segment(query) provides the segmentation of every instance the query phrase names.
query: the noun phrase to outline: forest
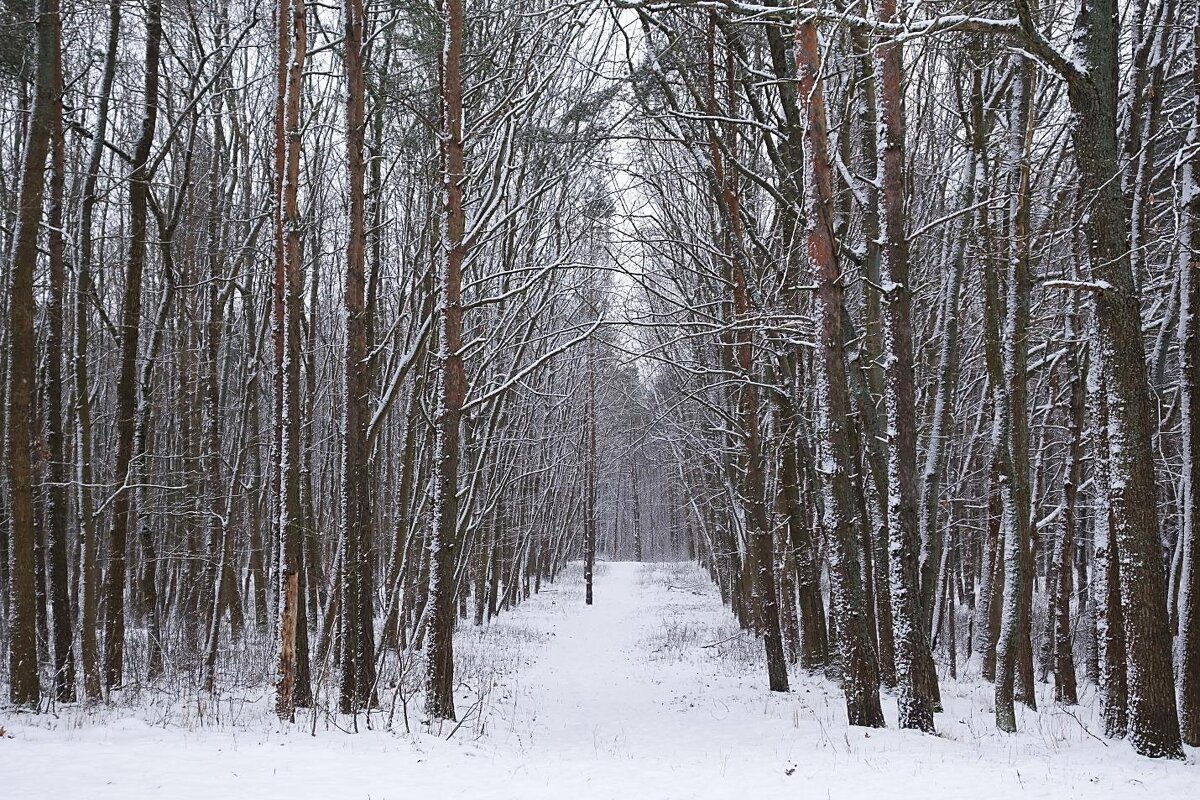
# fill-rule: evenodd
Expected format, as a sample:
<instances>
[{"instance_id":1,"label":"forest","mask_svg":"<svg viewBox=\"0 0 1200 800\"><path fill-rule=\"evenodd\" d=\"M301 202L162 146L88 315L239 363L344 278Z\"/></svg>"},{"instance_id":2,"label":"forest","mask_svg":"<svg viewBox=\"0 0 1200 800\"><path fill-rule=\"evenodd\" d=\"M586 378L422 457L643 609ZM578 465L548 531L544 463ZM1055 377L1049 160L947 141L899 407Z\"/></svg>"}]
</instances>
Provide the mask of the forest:
<instances>
[{"instance_id":1,"label":"forest","mask_svg":"<svg viewBox=\"0 0 1200 800\"><path fill-rule=\"evenodd\" d=\"M329 758L330 736L355 733L400 775L428 748L429 791L508 780L459 764L468 739L497 764L535 763L519 796L727 796L751 784L773 792L809 759L923 752L919 780L938 793L1043 763L1040 792L1078 779L1078 796L1123 797L1132 775L1167 797L1195 786L1200 743L1200 6L1191 0L231 0L5 0L0 7L0 432L0 785L17 774L27 797L62 796L53 779L104 798L85 750L128 737L148 749L113 774L130 781L148 753L174 764L175 731L203 731L215 753L237 729L284 743L293 778ZM626 749L671 762L697 784L674 795L654 775L595 765ZM554 773L535 741L588 751ZM845 774L830 795L854 798L868 786ZM721 738L732 765L702 781ZM175 788L217 791L199 771ZM666 709L705 717L676 731ZM79 774L51 775L74 747ZM736 718L722 730L707 712L717 703Z\"/></svg>"}]
</instances>

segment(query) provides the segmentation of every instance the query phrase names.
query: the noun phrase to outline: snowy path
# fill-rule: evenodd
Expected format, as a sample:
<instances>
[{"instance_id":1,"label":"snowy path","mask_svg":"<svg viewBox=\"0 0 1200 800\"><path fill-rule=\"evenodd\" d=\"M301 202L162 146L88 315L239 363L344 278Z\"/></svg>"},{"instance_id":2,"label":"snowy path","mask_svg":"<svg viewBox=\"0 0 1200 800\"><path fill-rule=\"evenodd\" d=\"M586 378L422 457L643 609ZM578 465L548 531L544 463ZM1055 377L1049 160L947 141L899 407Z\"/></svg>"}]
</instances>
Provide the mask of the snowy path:
<instances>
[{"instance_id":1,"label":"snowy path","mask_svg":"<svg viewBox=\"0 0 1200 800\"><path fill-rule=\"evenodd\" d=\"M594 607L584 606L578 580L563 580L481 633L467 628L458 638L465 682L491 686L482 721L470 720L448 741L425 729L410 737L377 730L351 735L321 728L315 736L274 723L265 700L224 726L152 726L145 710L104 711L104 724L80 711L33 718L0 713L11 738L0 739L0 798L288 798L473 798L666 800L670 798L968 798L1048 797L1173 799L1200 795L1200 767L1140 761L1123 743L1100 744L1084 731L1094 712L1081 708L1074 717L1055 710L1022 718L1022 734L1010 737L993 732L987 687L970 682L943 684L948 712L937 716L941 736L847 728L840 693L825 679L794 674L792 694L767 693L757 643L743 639L706 578L688 565L601 564ZM458 699L461 714L472 702L469 691ZM885 711L894 718L894 701L885 697Z\"/></svg>"}]
</instances>

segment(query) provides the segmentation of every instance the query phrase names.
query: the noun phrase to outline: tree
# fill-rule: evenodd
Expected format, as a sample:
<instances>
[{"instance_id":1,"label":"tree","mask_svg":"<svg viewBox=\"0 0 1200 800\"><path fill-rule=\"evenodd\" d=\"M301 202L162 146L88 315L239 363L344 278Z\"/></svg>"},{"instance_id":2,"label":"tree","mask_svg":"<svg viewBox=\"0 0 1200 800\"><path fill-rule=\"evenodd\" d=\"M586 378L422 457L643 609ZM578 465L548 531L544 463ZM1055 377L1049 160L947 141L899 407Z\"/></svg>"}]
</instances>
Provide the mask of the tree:
<instances>
[{"instance_id":1,"label":"tree","mask_svg":"<svg viewBox=\"0 0 1200 800\"><path fill-rule=\"evenodd\" d=\"M893 615L900 727L932 732L934 727L929 686L922 683L921 674L928 653L924 626L921 622L916 467L916 421L912 335L910 316L912 291L908 261L903 188L904 130L901 87L902 75L902 53L900 44L892 39L875 46L881 142L878 171L882 212L881 276L885 302L884 335L885 392L889 443L888 470L888 513L890 584ZM882 0L878 11L881 22L889 23L898 19L895 0Z\"/></svg>"},{"instance_id":2,"label":"tree","mask_svg":"<svg viewBox=\"0 0 1200 800\"><path fill-rule=\"evenodd\" d=\"M33 97L22 164L17 225L8 289L9 357L7 402L10 568L9 666L10 700L16 706L36 708L40 700L36 635L35 544L33 453L35 430L34 398L36 343L34 332L34 276L38 255L38 240L45 194L45 168L50 139L45 135L51 124L56 103L59 14L56 0L38 1L36 60Z\"/></svg>"},{"instance_id":3,"label":"tree","mask_svg":"<svg viewBox=\"0 0 1200 800\"><path fill-rule=\"evenodd\" d=\"M51 19L54 52L51 57L53 73L51 113L51 157L50 201L47 217L48 229L49 280L48 335L46 343L46 385L47 447L49 454L46 523L47 549L53 623L55 689L57 700L65 703L74 702L76 695L76 674L73 647L73 612L70 595L68 563L68 452L65 422L63 416L63 371L66 264L65 218L66 148L63 120L63 85L61 47L61 18L56 3L49 3L45 12Z\"/></svg>"},{"instance_id":4,"label":"tree","mask_svg":"<svg viewBox=\"0 0 1200 800\"><path fill-rule=\"evenodd\" d=\"M593 604L593 588L597 538L596 499L596 484L598 467L596 433L597 424L596 393L596 363L595 344L590 342L587 359L587 391L586 420L584 430L586 454L586 475L584 525L584 564L585 602L588 606Z\"/></svg>"},{"instance_id":5,"label":"tree","mask_svg":"<svg viewBox=\"0 0 1200 800\"><path fill-rule=\"evenodd\" d=\"M1186 143L1190 155L1181 157L1178 174L1180 217L1180 284L1179 339L1181 362L1183 466L1182 572L1179 605L1181 659L1179 666L1180 727L1183 741L1192 746L1200 745L1200 22L1198 18L1194 32L1192 116Z\"/></svg>"},{"instance_id":6,"label":"tree","mask_svg":"<svg viewBox=\"0 0 1200 800\"><path fill-rule=\"evenodd\" d=\"M463 84L461 63L465 22L462 0L446 0L444 17L445 43L442 67L442 150L445 202L438 256L438 396L434 460L433 519L429 540L429 601L431 610L426 679L426 712L435 719L454 720L453 637L455 614L455 567L458 541L459 431L466 386L461 347L463 308L461 298L462 268L467 252L465 237L463 111Z\"/></svg>"},{"instance_id":7,"label":"tree","mask_svg":"<svg viewBox=\"0 0 1200 800\"><path fill-rule=\"evenodd\" d=\"M1000 343L1000 370L993 382L998 433L1003 439L999 461L999 490L1001 501L1001 525L1003 572L1001 623L996 655L996 722L1001 731L1016 731L1014 695L1033 707L1035 703L1032 684L1032 650L1030 642L1030 600L1032 585L1029 554L1031 546L1031 507L1029 477L1029 417L1026 384L1029 312L1029 148L1032 137L1034 74L1031 60L1019 55L1012 90L1008 163L1013 187L1007 266L1004 276L990 276L997 307L993 313L994 335Z\"/></svg>"},{"instance_id":8,"label":"tree","mask_svg":"<svg viewBox=\"0 0 1200 800\"><path fill-rule=\"evenodd\" d=\"M1079 13L1075 37L1084 73L1067 62L1058 65L1066 77L1068 97L1078 122L1072 128L1081 187L1093 204L1085 225L1095 286L1098 345L1096 356L1104 363L1104 397L1108 415L1109 455L1109 511L1121 560L1120 584L1125 616L1129 689L1129 735L1137 752L1154 757L1182 757L1172 673L1171 638L1167 625L1165 576L1160 551L1146 358L1141 342L1140 302L1129 256L1129 223L1119 185L1110 179L1119 172L1116 113L1117 15L1114 0L1097 0Z\"/></svg>"},{"instance_id":9,"label":"tree","mask_svg":"<svg viewBox=\"0 0 1200 800\"><path fill-rule=\"evenodd\" d=\"M283 361L278 379L282 387L281 434L277 471L280 477L279 508L279 631L280 639L276 710L281 719L292 719L295 706L307 707L311 702L308 636L303 558L304 536L301 502L301 324L303 279L301 271L302 247L302 222L299 209L300 160L302 145L301 97L307 46L307 12L304 0L291 0L278 10L279 43L289 53L282 121L286 140L276 144L285 151L281 204L285 241L283 257L284 299L282 329L284 338ZM288 17L290 12L291 45L287 46Z\"/></svg>"},{"instance_id":10,"label":"tree","mask_svg":"<svg viewBox=\"0 0 1200 800\"><path fill-rule=\"evenodd\" d=\"M807 251L818 280L817 304L821 347L816 363L818 382L826 399L820 415L820 458L826 466L821 475L826 527L830 533L830 564L834 613L837 623L845 693L850 724L876 728L884 725L878 690L878 671L866 624L858 550L859 528L863 523L852 497L853 455L850 451L846 427L849 423L849 399L842 339L843 290L835 258L832 225L832 190L829 164L824 154L828 152L826 118L815 22L797 22L795 40L798 97L805 98L805 210L808 220Z\"/></svg>"},{"instance_id":11,"label":"tree","mask_svg":"<svg viewBox=\"0 0 1200 800\"><path fill-rule=\"evenodd\" d=\"M159 54L162 38L161 1L147 0L146 20L145 66L141 131L133 154L129 182L130 212L128 257L126 263L120 329L121 341L120 368L117 386L117 447L115 473L127 484L119 488L114 499L109 538L110 548L105 597L105 648L104 677L105 687L110 690L121 687L124 672L125 594L127 581L128 531L130 520L132 492L128 482L132 464L137 408L137 364L141 316L142 282L146 254L148 209L152 168L150 163L158 112Z\"/></svg>"},{"instance_id":12,"label":"tree","mask_svg":"<svg viewBox=\"0 0 1200 800\"><path fill-rule=\"evenodd\" d=\"M367 334L369 309L365 305L366 222L364 140L366 127L364 66L363 59L365 14L362 0L347 0L343 7L345 33L346 115L350 234L347 242L344 302L346 318L344 443L342 461L341 604L342 667L341 706L344 713L372 704L375 684L374 619L374 593L372 552L369 457L368 445L369 353Z\"/></svg>"},{"instance_id":13,"label":"tree","mask_svg":"<svg viewBox=\"0 0 1200 800\"><path fill-rule=\"evenodd\" d=\"M93 478L91 399L88 358L90 336L89 301L93 293L91 274L95 207L99 199L97 189L108 123L109 107L116 70L120 32L121 0L110 0L107 41L97 109L97 123L88 157L82 193L79 227L79 257L76 273L75 300L75 345L73 354L76 402L77 437L79 442L78 467L82 562L80 569L80 652L85 696L91 701L101 697L100 657L96 637L98 626L101 579L99 565L100 544L91 493Z\"/></svg>"}]
</instances>

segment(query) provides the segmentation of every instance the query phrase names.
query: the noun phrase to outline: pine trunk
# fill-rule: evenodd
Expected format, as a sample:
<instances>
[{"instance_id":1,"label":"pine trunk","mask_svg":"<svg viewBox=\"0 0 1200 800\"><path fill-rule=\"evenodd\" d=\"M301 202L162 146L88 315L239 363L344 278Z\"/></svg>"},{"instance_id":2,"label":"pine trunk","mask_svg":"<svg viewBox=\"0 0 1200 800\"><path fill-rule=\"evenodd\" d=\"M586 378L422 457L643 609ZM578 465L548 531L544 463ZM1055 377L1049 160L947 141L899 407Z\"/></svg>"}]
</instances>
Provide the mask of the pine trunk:
<instances>
[{"instance_id":1,"label":"pine trunk","mask_svg":"<svg viewBox=\"0 0 1200 800\"><path fill-rule=\"evenodd\" d=\"M849 446L850 403L845 354L843 350L843 289L834 250L832 177L827 157L828 136L816 25L811 21L796 24L795 41L798 92L806 118L805 208L808 222L807 251L818 282L816 295L817 329L821 343L815 362L819 388L825 401L821 410L819 440L825 521L830 540L830 567L833 613L840 648L843 686L850 724L878 728L885 725L879 698L879 672L867 625L859 547L864 522L854 499L853 477L857 472L854 455Z\"/></svg>"},{"instance_id":2,"label":"pine trunk","mask_svg":"<svg viewBox=\"0 0 1200 800\"><path fill-rule=\"evenodd\" d=\"M439 257L438 350L437 358L438 386L433 492L433 520L429 542L429 633L426 680L426 711L433 719L455 720L453 638L455 623L455 573L458 551L458 491L460 415L467 387L461 350L463 305L461 299L462 268L466 257L464 187L466 176L464 159L462 55L465 24L463 0L446 0L442 82L442 135L445 200Z\"/></svg>"}]
</instances>

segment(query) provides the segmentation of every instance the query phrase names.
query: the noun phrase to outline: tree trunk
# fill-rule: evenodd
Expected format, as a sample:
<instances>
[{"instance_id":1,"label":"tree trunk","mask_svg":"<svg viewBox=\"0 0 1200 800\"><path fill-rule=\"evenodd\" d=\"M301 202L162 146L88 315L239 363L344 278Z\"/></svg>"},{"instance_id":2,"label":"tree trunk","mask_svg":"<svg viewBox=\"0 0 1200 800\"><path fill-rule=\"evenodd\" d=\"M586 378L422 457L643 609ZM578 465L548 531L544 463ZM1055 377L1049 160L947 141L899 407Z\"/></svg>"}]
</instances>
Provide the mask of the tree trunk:
<instances>
[{"instance_id":1,"label":"tree trunk","mask_svg":"<svg viewBox=\"0 0 1200 800\"><path fill-rule=\"evenodd\" d=\"M439 348L437 358L438 388L433 490L433 519L429 541L429 628L426 683L426 711L433 719L455 720L453 642L455 619L455 572L458 550L458 489L460 416L467 388L461 348L463 306L461 299L462 268L466 257L464 187L466 178L463 131L463 86L461 64L465 26L463 0L446 0L442 82L442 136L445 201L439 258Z\"/></svg>"},{"instance_id":2,"label":"tree trunk","mask_svg":"<svg viewBox=\"0 0 1200 800\"><path fill-rule=\"evenodd\" d=\"M37 611L33 469L36 428L34 404L36 355L34 278L45 189L45 166L49 148L47 132L53 117L59 15L56 0L40 0L36 28L36 68L34 93L22 163L17 222L8 291L9 364L7 417L9 510L9 665L10 699L14 706L37 708L40 698L36 621Z\"/></svg>"},{"instance_id":3,"label":"tree trunk","mask_svg":"<svg viewBox=\"0 0 1200 800\"><path fill-rule=\"evenodd\" d=\"M1077 121L1072 130L1081 185L1091 208L1085 220L1096 298L1098 352L1094 355L1104 363L1104 401L1108 407L1109 507L1121 565L1119 580L1125 615L1129 695L1129 735L1137 752L1146 756L1182 758L1166 600L1166 582L1159 533L1152 438L1153 416L1142 335L1140 303L1129 256L1130 224L1118 182L1119 164L1116 133L1118 20L1115 0L1095 0L1080 12L1074 37L1085 72L1073 72L1068 81L1068 97Z\"/></svg>"},{"instance_id":4,"label":"tree trunk","mask_svg":"<svg viewBox=\"0 0 1200 800\"><path fill-rule=\"evenodd\" d=\"M98 200L97 187L108 123L108 111L116 69L119 41L121 0L110 0L106 53L100 86L97 115L97 124L89 154L80 213L79 259L76 272L74 373L79 447L78 460L80 530L82 538L80 641L80 652L85 696L89 701L101 698L100 660L97 640L100 589L99 537L94 516L91 489L93 484L92 455L91 395L87 363L89 347L90 315L89 301L93 292L90 270L93 256L93 227L94 209Z\"/></svg>"},{"instance_id":5,"label":"tree trunk","mask_svg":"<svg viewBox=\"0 0 1200 800\"><path fill-rule=\"evenodd\" d=\"M596 553L596 543L597 525L596 510L597 490L596 483L598 467L596 432L597 427L595 341L589 343L587 359L587 405L585 425L586 446L585 483L584 558L585 604L592 605L594 600L594 569Z\"/></svg>"},{"instance_id":6,"label":"tree trunk","mask_svg":"<svg viewBox=\"0 0 1200 800\"><path fill-rule=\"evenodd\" d=\"M161 16L161 0L148 0L146 12L144 103L141 134L134 152L129 188L130 204L129 221L130 245L126 271L120 330L121 336L120 372L117 385L116 404L117 450L115 473L119 481L127 482L131 467L137 411L137 364L141 307L142 276L146 252L148 203L150 190L149 157L153 145L158 109L159 53L162 35ZM106 577L105 654L104 677L106 689L112 690L122 685L124 668L125 596L127 580L127 549L133 489L119 488L113 501L110 534L109 568Z\"/></svg>"},{"instance_id":7,"label":"tree trunk","mask_svg":"<svg viewBox=\"0 0 1200 800\"><path fill-rule=\"evenodd\" d=\"M916 419L910 285L903 182L904 132L902 93L902 52L900 43L893 38L875 46L876 72L879 79L878 93L880 142L878 178L883 221L881 247L881 285L884 291L884 329L885 399L889 445L888 470L888 494L889 568L900 727L934 732L930 687L922 679L924 661L930 658L920 607L916 464ZM886 24L898 19L895 0L881 0L878 8L879 20ZM925 679L936 682L936 673Z\"/></svg>"},{"instance_id":8,"label":"tree trunk","mask_svg":"<svg viewBox=\"0 0 1200 800\"><path fill-rule=\"evenodd\" d=\"M999 336L1001 344L1001 379L994 384L1002 441L1000 484L1004 574L1000 636L997 643L995 696L997 728L1010 732L1016 731L1014 695L1035 708L1032 681L1032 650L1030 642L1030 603L1032 576L1029 563L1031 512L1029 477L1029 446L1026 374L1029 303L1029 151L1032 141L1034 74L1032 60L1019 55L1011 98L1009 165L1013 195L1010 204L1011 230L1006 281L1007 297L1000 305L1004 311L992 319L1003 318Z\"/></svg>"},{"instance_id":9,"label":"tree trunk","mask_svg":"<svg viewBox=\"0 0 1200 800\"><path fill-rule=\"evenodd\" d=\"M368 309L365 302L366 221L364 140L366 127L364 53L364 6L362 0L346 0L343 6L345 33L344 45L347 92L346 109L350 231L347 245L344 301L347 327L344 372L345 408L343 422L342 483L341 499L343 552L341 622L342 647L341 710L346 713L372 705L375 686L373 559L371 545L372 510L369 502L370 480L367 429L369 422L370 379L368 329Z\"/></svg>"},{"instance_id":10,"label":"tree trunk","mask_svg":"<svg viewBox=\"0 0 1200 800\"><path fill-rule=\"evenodd\" d=\"M281 376L283 391L279 474L281 481L279 515L280 643L276 707L281 718L291 718L295 706L307 707L312 701L309 659L308 630L303 567L305 533L301 507L301 407L300 398L302 293L301 244L303 234L298 202L300 156L302 144L301 113L302 82L307 48L306 8L302 0L293 0L279 9L281 43L286 46L286 19L290 7L292 36L291 53L287 72L284 129L286 133L286 155L283 182L282 215L286 230L284 261L285 286L284 323L285 343ZM288 616L286 606L288 591L294 591L295 614Z\"/></svg>"},{"instance_id":11,"label":"tree trunk","mask_svg":"<svg viewBox=\"0 0 1200 800\"><path fill-rule=\"evenodd\" d=\"M1079 372L1081 367L1074 349L1079 338L1076 325L1077 311L1073 309L1069 314L1066 328L1067 344L1067 370L1069 375L1068 426L1070 439L1068 460L1063 488L1063 530L1056 554L1058 578L1058 592L1053 604L1053 666L1055 677L1055 700L1065 706L1078 703L1076 674L1073 656L1070 601L1073 594L1072 570L1074 565L1077 530L1077 503L1079 486L1082 482L1082 468L1085 443L1084 425L1086 416L1086 385ZM1086 618L1082 606L1078 610L1079 619Z\"/></svg>"},{"instance_id":12,"label":"tree trunk","mask_svg":"<svg viewBox=\"0 0 1200 800\"><path fill-rule=\"evenodd\" d=\"M1200 184L1200 24L1198 19L1193 32L1193 114L1187 141L1190 154L1181 164L1178 177L1180 212L1180 311L1179 342L1181 355L1181 396L1184 483L1182 510L1183 559L1179 593L1180 693L1180 724L1183 742L1200 747Z\"/></svg>"},{"instance_id":13,"label":"tree trunk","mask_svg":"<svg viewBox=\"0 0 1200 800\"><path fill-rule=\"evenodd\" d=\"M859 553L860 531L864 523L853 497L854 453L850 452L847 427L850 423L850 408L845 356L842 346L844 293L835 257L832 222L832 182L827 158L828 138L816 27L812 21L796 24L795 43L798 92L806 118L805 210L808 218L807 252L817 278L817 329L821 339L820 353L816 360L818 385L826 399L820 414L820 437L825 522L830 538L830 569L834 618L837 630L849 722L853 725L882 728L884 720L880 704L878 667L867 627Z\"/></svg>"},{"instance_id":14,"label":"tree trunk","mask_svg":"<svg viewBox=\"0 0 1200 800\"><path fill-rule=\"evenodd\" d=\"M63 81L61 59L60 21L56 0L50 0L46 6L54 44L51 60L53 75L51 114L51 162L50 203L48 215L49 285L50 304L47 310L49 329L46 343L47 367L46 404L49 454L47 528L50 587L53 618L54 657L56 697L61 702L74 702L76 695L75 660L73 650L73 619L68 564L68 484L67 465L68 451L63 415L63 330L66 276L64 222L66 156L63 123Z\"/></svg>"}]
</instances>

